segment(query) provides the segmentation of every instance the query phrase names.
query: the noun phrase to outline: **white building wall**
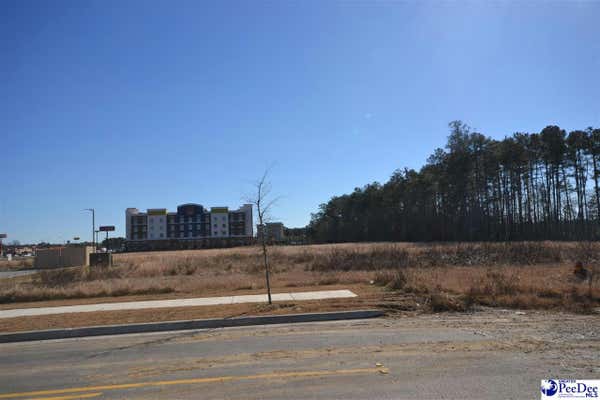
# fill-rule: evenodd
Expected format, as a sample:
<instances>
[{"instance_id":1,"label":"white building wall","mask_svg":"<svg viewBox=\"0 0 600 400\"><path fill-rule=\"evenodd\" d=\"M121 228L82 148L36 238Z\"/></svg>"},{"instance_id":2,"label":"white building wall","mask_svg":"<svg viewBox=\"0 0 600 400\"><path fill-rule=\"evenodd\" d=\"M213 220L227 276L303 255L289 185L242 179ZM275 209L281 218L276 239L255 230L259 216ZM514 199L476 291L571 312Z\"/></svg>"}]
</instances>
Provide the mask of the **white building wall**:
<instances>
[{"instance_id":1,"label":"white building wall","mask_svg":"<svg viewBox=\"0 0 600 400\"><path fill-rule=\"evenodd\" d=\"M147 218L148 218L148 240L163 240L167 238L167 220L166 222L167 216L165 215L150 215L150 212Z\"/></svg>"},{"instance_id":2,"label":"white building wall","mask_svg":"<svg viewBox=\"0 0 600 400\"><path fill-rule=\"evenodd\" d=\"M218 237L216 238L224 237L229 237L229 225L228 212L221 213L219 212L211 212L211 237Z\"/></svg>"},{"instance_id":3,"label":"white building wall","mask_svg":"<svg viewBox=\"0 0 600 400\"><path fill-rule=\"evenodd\" d=\"M253 207L251 204L244 204L241 208L245 213L245 235L250 237L253 236L253 217L252 213Z\"/></svg>"}]
</instances>

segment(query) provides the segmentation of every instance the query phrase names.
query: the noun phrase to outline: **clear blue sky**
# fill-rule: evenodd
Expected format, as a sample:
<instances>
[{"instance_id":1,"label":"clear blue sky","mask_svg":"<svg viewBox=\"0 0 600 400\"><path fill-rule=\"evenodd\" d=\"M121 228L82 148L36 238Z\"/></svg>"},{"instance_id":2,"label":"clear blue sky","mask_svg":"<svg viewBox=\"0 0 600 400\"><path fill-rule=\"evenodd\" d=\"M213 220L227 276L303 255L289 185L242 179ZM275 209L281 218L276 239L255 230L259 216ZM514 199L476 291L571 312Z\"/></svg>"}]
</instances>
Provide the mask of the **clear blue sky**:
<instances>
[{"instance_id":1,"label":"clear blue sky","mask_svg":"<svg viewBox=\"0 0 600 400\"><path fill-rule=\"evenodd\" d=\"M275 163L271 178L275 193L283 196L273 216L289 226L304 226L320 203L374 180L384 182L397 167L420 167L434 148L445 145L448 121L461 119L484 134L499 138L517 131L537 131L552 123L569 130L600 125L600 1L430 2L224 1L4 1L0 5L0 139L3 181L0 191L0 230L23 242L42 240L56 242L79 236L90 239L90 217L80 209L95 206L99 223L117 225L118 235L124 235L124 208L174 207L186 202L237 207L266 166Z\"/></svg>"}]
</instances>

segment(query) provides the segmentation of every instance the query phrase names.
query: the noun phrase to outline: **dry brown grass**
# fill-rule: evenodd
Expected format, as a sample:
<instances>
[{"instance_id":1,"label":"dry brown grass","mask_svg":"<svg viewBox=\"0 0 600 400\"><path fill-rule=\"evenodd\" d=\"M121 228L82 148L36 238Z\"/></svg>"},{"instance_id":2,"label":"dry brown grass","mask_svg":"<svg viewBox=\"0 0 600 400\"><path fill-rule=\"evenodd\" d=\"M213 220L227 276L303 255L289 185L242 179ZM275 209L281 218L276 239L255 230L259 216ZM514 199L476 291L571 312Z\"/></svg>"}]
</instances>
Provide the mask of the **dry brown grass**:
<instances>
[{"instance_id":1,"label":"dry brown grass","mask_svg":"<svg viewBox=\"0 0 600 400\"><path fill-rule=\"evenodd\" d=\"M588 291L588 285L573 278L573 265L579 261L589 267L600 263L600 244L568 242L525 242L521 243L455 243L443 244L371 243L274 247L270 249L274 289L281 291L296 288L330 285L375 284L416 296L433 310L463 310L474 304L524 308L556 308L585 311L599 305L600 294L597 286ZM115 267L108 269L70 269L46 271L25 281L0 280L0 302L8 302L170 293L175 296L200 296L260 290L264 289L264 278L259 249L252 247L242 248L115 254Z\"/></svg>"},{"instance_id":2,"label":"dry brown grass","mask_svg":"<svg viewBox=\"0 0 600 400\"><path fill-rule=\"evenodd\" d=\"M33 261L34 261L33 257L21 257L10 261L6 260L0 260L0 271L15 270L29 269L33 268Z\"/></svg>"},{"instance_id":3,"label":"dry brown grass","mask_svg":"<svg viewBox=\"0 0 600 400\"><path fill-rule=\"evenodd\" d=\"M586 286L574 280L569 265L539 265L522 267L504 266L475 268L471 267L438 267L426 269L410 269L406 270L407 284L403 290L426 296L426 301L435 302L435 295L444 295L459 305L448 305L449 310L467 309L475 304L498 307L533 309L562 309L579 312L587 312L600 305L600 291L596 287L590 297Z\"/></svg>"}]
</instances>

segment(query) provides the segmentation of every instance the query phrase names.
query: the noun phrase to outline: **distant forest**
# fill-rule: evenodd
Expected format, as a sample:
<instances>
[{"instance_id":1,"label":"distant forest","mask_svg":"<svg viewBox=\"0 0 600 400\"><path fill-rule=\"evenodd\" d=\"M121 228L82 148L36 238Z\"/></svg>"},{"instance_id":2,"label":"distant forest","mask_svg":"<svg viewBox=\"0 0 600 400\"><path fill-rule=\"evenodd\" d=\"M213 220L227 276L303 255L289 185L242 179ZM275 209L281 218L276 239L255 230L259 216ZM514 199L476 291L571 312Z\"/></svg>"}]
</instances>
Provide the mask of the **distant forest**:
<instances>
[{"instance_id":1,"label":"distant forest","mask_svg":"<svg viewBox=\"0 0 600 400\"><path fill-rule=\"evenodd\" d=\"M568 133L557 126L548 126L538 133L516 133L501 140L495 140L473 131L460 120L449 123L450 132L445 149L437 148L419 171L411 169L396 170L385 184L371 183L348 194L333 197L313 214L306 234L315 242L387 241L479 241L600 239L600 194L598 183L600 176L600 129L589 128Z\"/></svg>"}]
</instances>

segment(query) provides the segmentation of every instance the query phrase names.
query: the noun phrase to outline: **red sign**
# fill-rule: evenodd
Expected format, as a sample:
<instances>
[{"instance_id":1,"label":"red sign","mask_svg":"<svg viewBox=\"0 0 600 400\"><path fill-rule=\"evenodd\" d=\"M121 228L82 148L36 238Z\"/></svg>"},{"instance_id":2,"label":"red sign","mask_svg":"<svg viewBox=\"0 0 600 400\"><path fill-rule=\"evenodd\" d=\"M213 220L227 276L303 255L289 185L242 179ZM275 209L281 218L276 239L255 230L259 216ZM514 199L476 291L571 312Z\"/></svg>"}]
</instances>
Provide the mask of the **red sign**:
<instances>
[{"instance_id":1,"label":"red sign","mask_svg":"<svg viewBox=\"0 0 600 400\"><path fill-rule=\"evenodd\" d=\"M113 226L100 226L99 229L99 231L106 231L104 232L111 231L115 231L115 227Z\"/></svg>"}]
</instances>

